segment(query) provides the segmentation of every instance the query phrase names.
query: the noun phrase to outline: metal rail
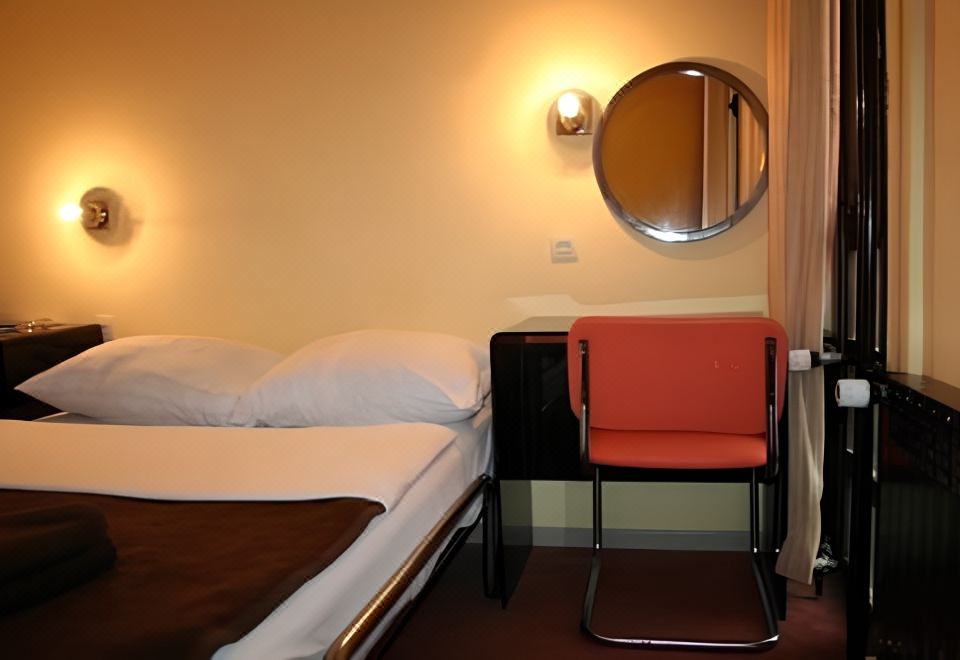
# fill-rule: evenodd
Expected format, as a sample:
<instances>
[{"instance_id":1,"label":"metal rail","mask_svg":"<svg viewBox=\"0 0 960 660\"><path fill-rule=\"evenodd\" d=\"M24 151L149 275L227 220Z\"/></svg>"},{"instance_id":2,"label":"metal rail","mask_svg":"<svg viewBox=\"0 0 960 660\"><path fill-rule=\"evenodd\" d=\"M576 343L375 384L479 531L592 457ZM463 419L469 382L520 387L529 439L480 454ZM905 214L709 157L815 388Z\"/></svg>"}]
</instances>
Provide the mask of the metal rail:
<instances>
[{"instance_id":1,"label":"metal rail","mask_svg":"<svg viewBox=\"0 0 960 660\"><path fill-rule=\"evenodd\" d=\"M488 480L484 475L477 478L446 512L387 582L334 641L324 656L325 660L345 660L353 656L387 614L396 604L443 542L456 526L460 516L466 508L481 492Z\"/></svg>"}]
</instances>

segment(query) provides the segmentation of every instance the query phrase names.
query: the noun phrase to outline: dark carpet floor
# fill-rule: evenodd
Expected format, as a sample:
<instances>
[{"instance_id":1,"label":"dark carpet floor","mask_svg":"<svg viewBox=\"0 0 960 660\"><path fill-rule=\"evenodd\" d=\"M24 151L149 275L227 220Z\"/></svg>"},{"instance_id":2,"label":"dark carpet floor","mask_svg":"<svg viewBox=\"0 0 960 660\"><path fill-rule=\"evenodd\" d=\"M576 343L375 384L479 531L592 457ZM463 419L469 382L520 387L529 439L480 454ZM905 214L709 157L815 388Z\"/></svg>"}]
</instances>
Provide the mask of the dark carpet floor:
<instances>
[{"instance_id":1,"label":"dark carpet floor","mask_svg":"<svg viewBox=\"0 0 960 660\"><path fill-rule=\"evenodd\" d=\"M579 628L582 601L590 564L590 549L534 547L516 590L507 608L482 595L480 546L465 544L381 655L387 659L453 658L459 660L475 658L642 658L646 660L695 660L718 657L717 653L628 649L604 646L583 635ZM761 638L764 632L762 613L745 553L665 553L654 551L606 550L593 623L600 632L667 636L679 634L691 638ZM788 620L780 622L780 641L773 649L760 653L720 653L720 658L740 658L841 660L845 655L845 617L842 575L831 575L825 581L824 597L814 598L788 597Z\"/></svg>"}]
</instances>

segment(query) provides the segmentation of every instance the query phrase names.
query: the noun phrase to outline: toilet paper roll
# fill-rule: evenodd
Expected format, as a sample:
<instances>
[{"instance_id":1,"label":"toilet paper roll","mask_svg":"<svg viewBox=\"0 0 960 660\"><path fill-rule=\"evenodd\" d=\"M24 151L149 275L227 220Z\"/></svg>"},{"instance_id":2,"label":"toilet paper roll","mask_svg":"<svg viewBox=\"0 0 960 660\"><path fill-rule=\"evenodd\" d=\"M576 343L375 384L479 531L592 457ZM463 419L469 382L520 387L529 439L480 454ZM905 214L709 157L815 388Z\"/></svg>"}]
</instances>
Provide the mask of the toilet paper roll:
<instances>
[{"instance_id":1,"label":"toilet paper roll","mask_svg":"<svg viewBox=\"0 0 960 660\"><path fill-rule=\"evenodd\" d=\"M870 384L868 380L852 379L842 379L837 382L835 393L835 399L839 407L864 408L870 404Z\"/></svg>"},{"instance_id":2,"label":"toilet paper roll","mask_svg":"<svg viewBox=\"0 0 960 660\"><path fill-rule=\"evenodd\" d=\"M790 350L788 356L788 371L805 371L811 369L813 362L811 351L807 350Z\"/></svg>"}]
</instances>

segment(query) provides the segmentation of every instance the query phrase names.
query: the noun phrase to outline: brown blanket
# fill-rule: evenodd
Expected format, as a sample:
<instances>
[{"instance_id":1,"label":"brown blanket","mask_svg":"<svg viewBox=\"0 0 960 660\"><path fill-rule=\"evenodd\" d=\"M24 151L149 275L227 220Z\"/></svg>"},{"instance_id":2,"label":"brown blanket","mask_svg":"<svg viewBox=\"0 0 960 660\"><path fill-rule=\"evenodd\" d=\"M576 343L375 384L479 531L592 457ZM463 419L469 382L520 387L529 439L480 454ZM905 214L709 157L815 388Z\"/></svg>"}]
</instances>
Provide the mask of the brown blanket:
<instances>
[{"instance_id":1,"label":"brown blanket","mask_svg":"<svg viewBox=\"0 0 960 660\"><path fill-rule=\"evenodd\" d=\"M92 546L108 540L106 520L101 511L88 506L69 505L68 506L36 507L12 512L0 509L0 584L33 573L38 570L85 552Z\"/></svg>"},{"instance_id":2,"label":"brown blanket","mask_svg":"<svg viewBox=\"0 0 960 660\"><path fill-rule=\"evenodd\" d=\"M0 511L0 615L8 614L42 602L91 579L110 567L115 559L115 550L108 536L106 520L102 513L93 507L77 505L30 508L14 512Z\"/></svg>"},{"instance_id":3,"label":"brown blanket","mask_svg":"<svg viewBox=\"0 0 960 660\"><path fill-rule=\"evenodd\" d=\"M385 511L381 504L351 497L309 502L164 502L98 495L0 490L0 513L35 507L81 504L94 506L105 513L117 554L116 566L90 581L37 606L0 617L0 648L5 658L207 658L219 647L241 638L307 580L319 573L351 544L375 516Z\"/></svg>"}]
</instances>

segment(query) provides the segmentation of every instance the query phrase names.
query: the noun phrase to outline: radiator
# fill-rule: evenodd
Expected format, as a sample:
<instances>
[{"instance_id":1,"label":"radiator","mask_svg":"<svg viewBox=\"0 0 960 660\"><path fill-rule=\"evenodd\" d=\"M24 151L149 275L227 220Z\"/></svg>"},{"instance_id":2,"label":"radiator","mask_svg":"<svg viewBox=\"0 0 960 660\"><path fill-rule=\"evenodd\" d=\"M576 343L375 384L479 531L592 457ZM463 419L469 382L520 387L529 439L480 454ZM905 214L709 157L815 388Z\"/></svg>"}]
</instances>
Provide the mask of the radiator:
<instances>
[{"instance_id":1,"label":"radiator","mask_svg":"<svg viewBox=\"0 0 960 660\"><path fill-rule=\"evenodd\" d=\"M873 592L872 645L879 658L960 659L960 484L960 390L922 377L890 374L879 408L877 480L878 488Z\"/></svg>"}]
</instances>

